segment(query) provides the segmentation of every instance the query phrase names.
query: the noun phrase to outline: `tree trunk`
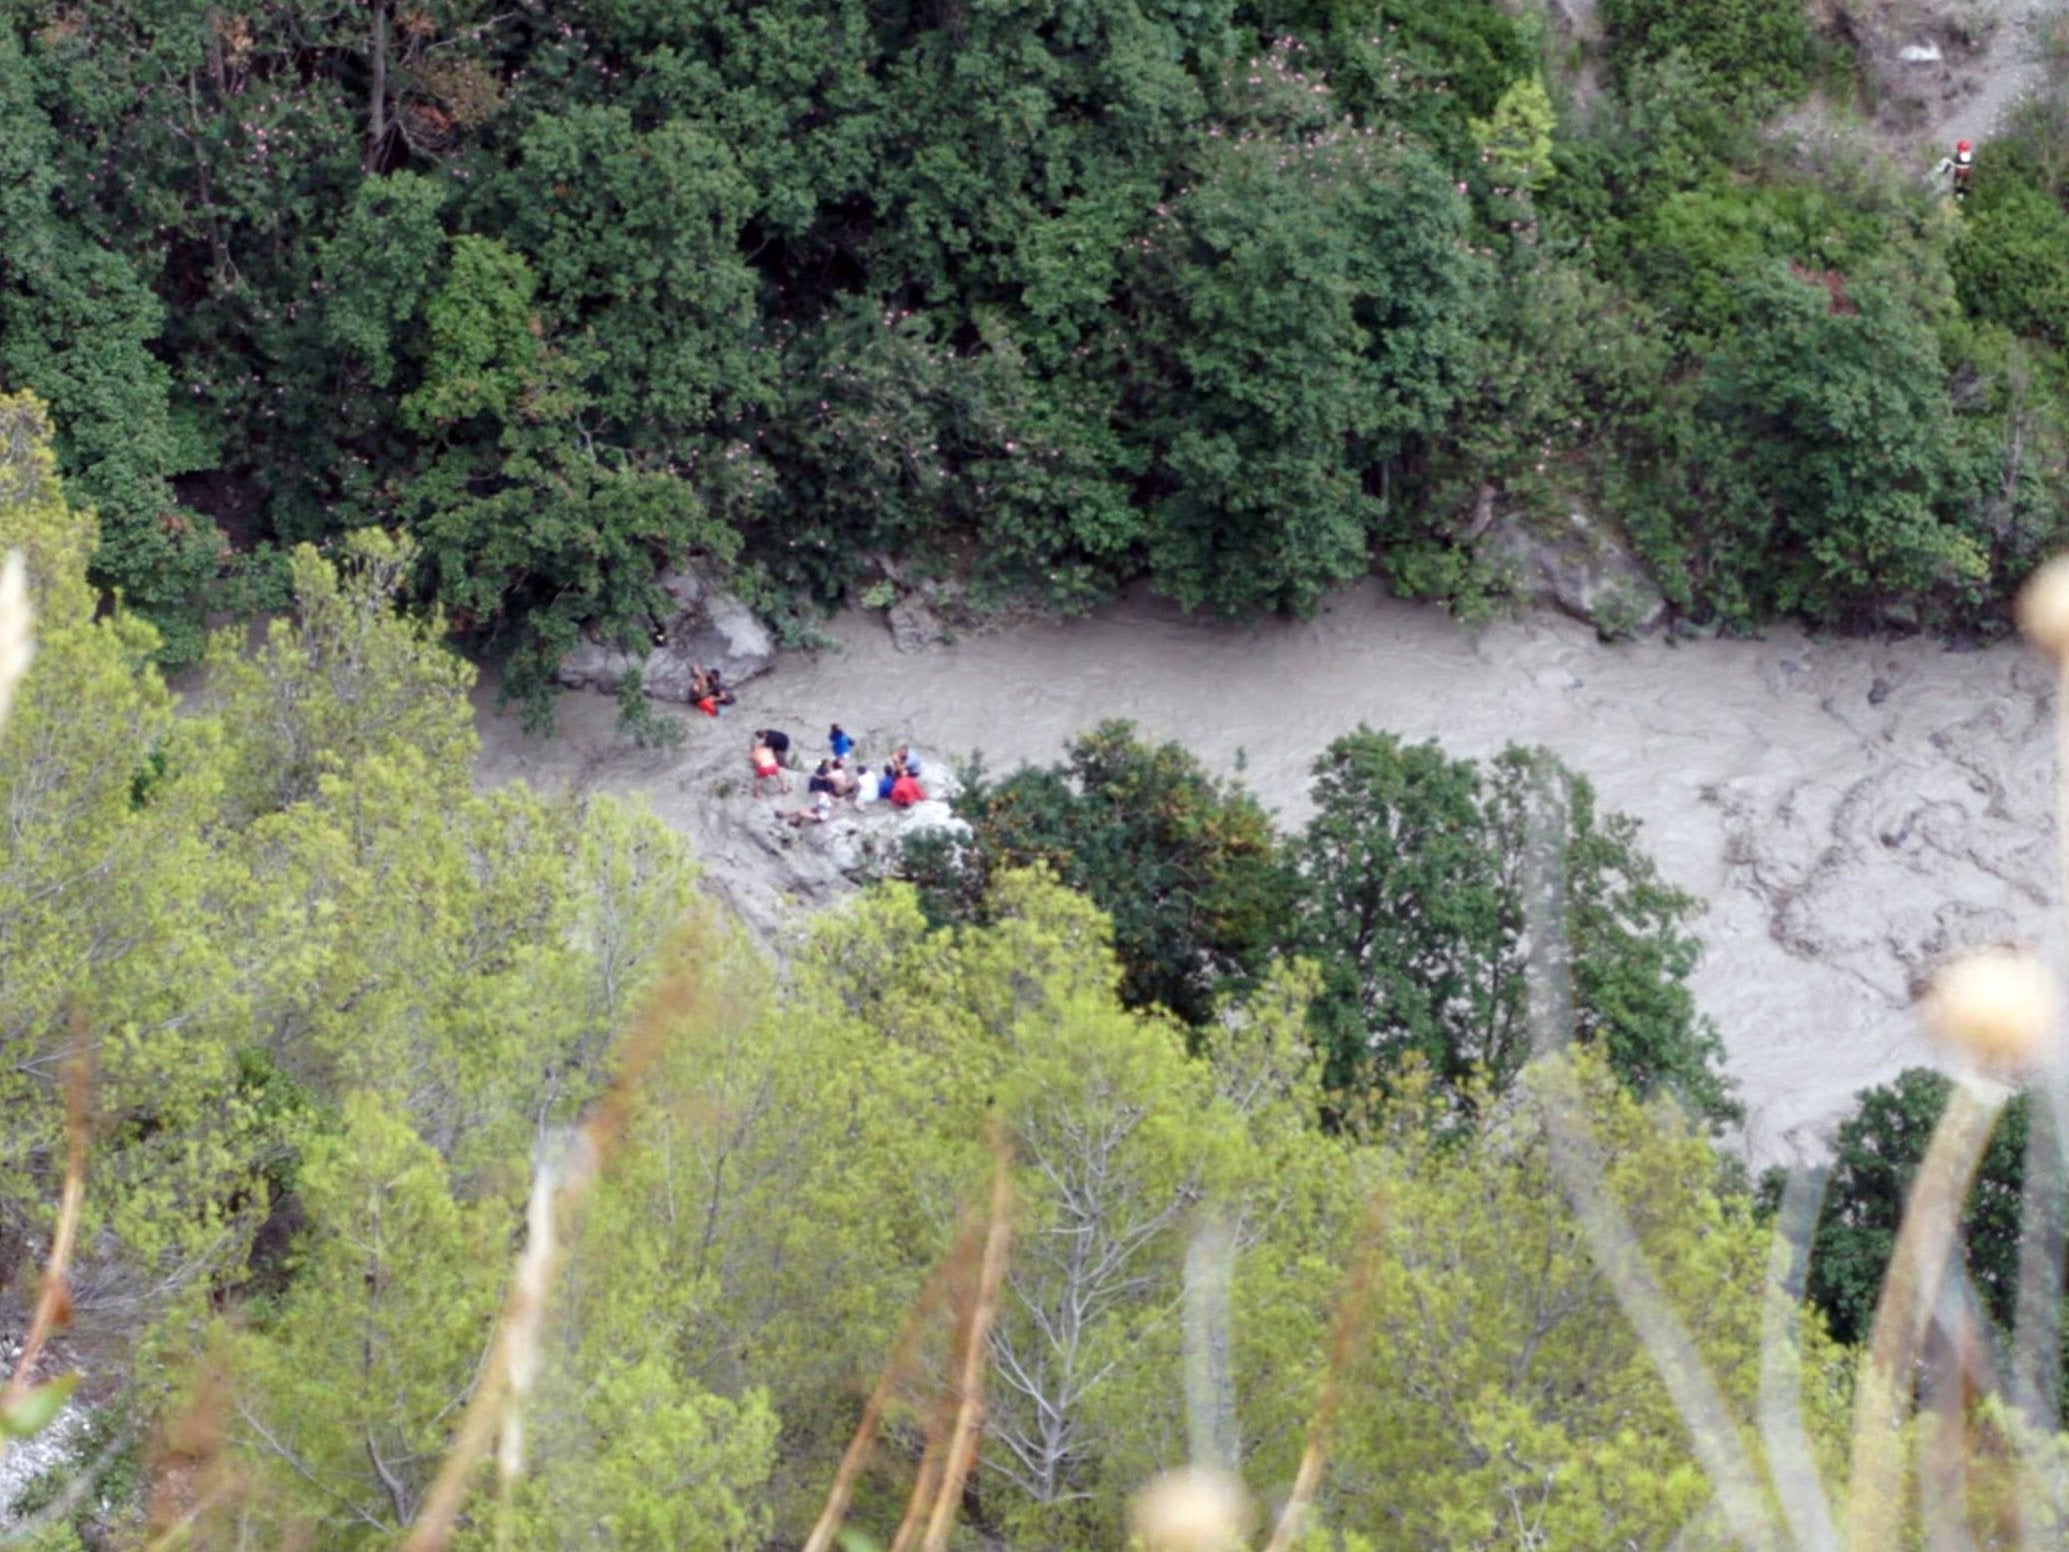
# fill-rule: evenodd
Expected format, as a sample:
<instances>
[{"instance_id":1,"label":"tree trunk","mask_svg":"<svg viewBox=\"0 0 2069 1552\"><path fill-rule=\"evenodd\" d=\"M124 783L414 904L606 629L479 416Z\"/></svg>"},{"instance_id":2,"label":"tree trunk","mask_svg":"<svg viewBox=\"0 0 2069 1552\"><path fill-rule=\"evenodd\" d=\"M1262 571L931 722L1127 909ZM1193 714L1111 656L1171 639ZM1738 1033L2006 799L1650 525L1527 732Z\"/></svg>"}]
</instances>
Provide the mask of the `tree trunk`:
<instances>
[{"instance_id":1,"label":"tree trunk","mask_svg":"<svg viewBox=\"0 0 2069 1552\"><path fill-rule=\"evenodd\" d=\"M370 52L371 82L369 96L369 117L368 136L363 168L369 174L378 172L380 160L389 129L386 111L389 22L386 0L377 0L372 9L374 18Z\"/></svg>"}]
</instances>

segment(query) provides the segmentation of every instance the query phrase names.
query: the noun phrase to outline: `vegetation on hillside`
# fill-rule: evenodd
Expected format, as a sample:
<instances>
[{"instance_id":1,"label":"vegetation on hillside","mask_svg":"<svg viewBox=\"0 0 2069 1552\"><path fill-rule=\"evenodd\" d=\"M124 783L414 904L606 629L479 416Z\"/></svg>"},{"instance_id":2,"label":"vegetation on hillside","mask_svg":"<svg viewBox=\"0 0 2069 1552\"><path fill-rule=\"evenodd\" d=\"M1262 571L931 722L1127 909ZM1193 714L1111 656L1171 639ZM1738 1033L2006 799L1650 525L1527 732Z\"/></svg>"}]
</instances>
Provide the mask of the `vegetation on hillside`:
<instances>
[{"instance_id":1,"label":"vegetation on hillside","mask_svg":"<svg viewBox=\"0 0 2069 1552\"><path fill-rule=\"evenodd\" d=\"M1714 1140L1739 1114L1689 990L1694 902L1664 884L1626 820L1540 750L1469 762L1360 728L1317 761L1311 823L1283 836L1245 790L1117 724L1085 733L1060 764L969 784L970 834L815 924L781 979L698 901L680 841L635 805L475 789L465 644L506 655L511 687L536 697L580 630L648 642L666 565L701 557L777 619L800 620L884 575L954 577L972 602L1082 607L1136 577L1194 608L1300 611L1359 574L1472 610L1501 591L1494 525L1590 518L1647 562L1684 620L1998 628L2005 598L2069 525L2069 93L2022 109L1957 211L1908 167L1787 154L1759 126L1847 62L1797 7L1758 0L1609 0L1598 94L1535 10L1478 0L1034 0L1028 5L705 0L536 6L0 0L0 550L25 557L37 654L0 730L0 1276L18 1293L53 1259L40 1331L92 1374L74 1455L8 1505L40 1552L188 1545L388 1547L441 1514L440 1472L485 1407L502 1411L495 1491L462 1496L459 1545L743 1550L801 1543L875 1394L882 1437L853 1464L851 1522L876 1539L929 1497L970 1545L1122 1545L1132 1491L1175 1460L1213 1455L1277 1504L1311 1490L1310 1548L1822 1543L1828 1484L1852 1493L1852 1545L1916 1502L1933 1545L2034 1545L2061 1534L2057 1269L2031 1216L2055 1189L2046 1107L1915 1073L1863 1098L1809 1237L1806 1318L1775 1297L1789 1256ZM940 1470L972 1374L986 1385L974 1476ZM0 1397L0 1444L49 1422L26 1373ZM179 706L160 669L199 662L204 686ZM275 614L255 649L212 613ZM1919 1254L1967 1208L1965 1256Z\"/></svg>"},{"instance_id":2,"label":"vegetation on hillside","mask_svg":"<svg viewBox=\"0 0 2069 1552\"><path fill-rule=\"evenodd\" d=\"M2063 109L2053 98L1985 150L1971 206L1957 216L1916 169L1840 155L1802 166L1758 131L1813 80L1845 80L1844 45L1767 0L1613 0L1603 92L1575 95L1570 44L1533 8L1479 0L1120 0L1011 7L714 0L538 9L264 0L227 9L131 0L3 4L0 17L0 387L33 388L53 407L64 477L103 525L94 577L155 623L168 662L199 656L205 610L280 601L291 547L380 525L415 539L409 587L535 694L582 626L643 646L665 564L703 555L781 620L859 595L880 558L965 581L975 607L1012 597L1079 607L1138 575L1185 603L1233 613L1312 607L1325 589L1376 568L1399 588L1478 608L1501 584L1489 522L1561 523L1576 509L1635 546L1685 618L1743 627L1779 610L1842 627L1889 621L1993 630L2005 595L2063 530Z\"/></svg>"},{"instance_id":3,"label":"vegetation on hillside","mask_svg":"<svg viewBox=\"0 0 2069 1552\"><path fill-rule=\"evenodd\" d=\"M1722 1069L1723 1047L1685 985L1701 951L1689 928L1700 902L1663 884L1628 815L1598 813L1592 786L1545 751L1512 747L1485 764L1362 728L1333 742L1314 764L1314 816L1298 835L1281 837L1247 790L1212 778L1180 745L1147 743L1125 722L1109 722L1075 740L1061 766L1023 769L995 782L972 770L955 805L971 836L923 836L906 849L901 865L936 924L988 921L990 879L1038 863L1097 904L1112 920L1125 1002L1167 1010L1197 1030L1214 1023L1224 1000L1255 988L1273 964L1302 958L1320 973L1308 1014L1333 1106L1355 1108L1406 1067L1420 1063L1455 1103L1506 1090L1533 1053L1526 985L1530 975L1529 898L1534 885L1555 895L1573 992L1568 1022L1641 1097L1670 1092L1701 1121L1718 1128L1744 1118ZM1532 879L1535 859L1557 855L1558 878Z\"/></svg>"},{"instance_id":4,"label":"vegetation on hillside","mask_svg":"<svg viewBox=\"0 0 2069 1552\"><path fill-rule=\"evenodd\" d=\"M94 607L92 522L63 498L35 401L0 400L0 544L26 555L38 614L37 657L0 732L7 1164L0 1176L0 1250L20 1286L67 1227L58 1364L91 1352L93 1416L62 1461L15 1500L42 1552L190 1544L387 1547L449 1513L436 1484L478 1415L496 1419L498 1492L461 1493L454 1545L738 1550L801 1540L871 1393L883 1437L852 1465L850 1519L874 1537L932 1492L971 1315L973 1215L989 1175L1013 1237L976 1363L987 1388L976 1474L947 1498L974 1536L1022 1547L1120 1545L1134 1488L1203 1448L1271 1496L1302 1477L1312 1533L1370 1546L1507 1546L1519 1516L1547 1546L1722 1544L1725 1525L1776 1523L1824 1480L1893 1502L1876 1459L1854 1453L1847 1350L1815 1319L1777 1336L1769 1229L1707 1137L1728 1103L1685 991L1687 902L1659 885L1629 830L1544 757L1514 750L1484 768L1361 730L1324 754L1310 830L1282 842L1243 793L1113 726L1081 739L1067 768L978 785L969 872L878 888L816 922L783 980L693 897L680 844L636 808L473 791L467 667L394 604L412 556L378 534L290 557L295 603L254 653L217 652L201 699L176 716L139 617ZM1991 1402L1950 1446L1943 1419L1899 1434L1924 1471L1953 1447L1978 1463L1952 1501L1986 1547L2011 1503L2043 1525L2002 1452L2058 1446ZM1565 855L1565 972L1520 941L1544 904L1531 857ZM1526 1064L1519 1023L1569 1016L1578 1044ZM1775 1433L1775 1363L1793 1384L1787 1436ZM0 1428L33 1432L39 1412L8 1398ZM1764 1465L1732 1465L1756 1413ZM90 1105L64 1076L91 1053Z\"/></svg>"}]
</instances>

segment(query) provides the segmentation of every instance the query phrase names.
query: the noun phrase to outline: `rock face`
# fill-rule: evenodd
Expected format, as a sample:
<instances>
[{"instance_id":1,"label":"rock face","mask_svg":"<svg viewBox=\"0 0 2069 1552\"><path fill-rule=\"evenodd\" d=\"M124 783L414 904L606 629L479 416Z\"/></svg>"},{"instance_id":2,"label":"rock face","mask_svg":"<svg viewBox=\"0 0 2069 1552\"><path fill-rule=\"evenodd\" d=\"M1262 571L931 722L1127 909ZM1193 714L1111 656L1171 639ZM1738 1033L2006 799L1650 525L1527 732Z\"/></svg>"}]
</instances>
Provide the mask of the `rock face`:
<instances>
[{"instance_id":1,"label":"rock face","mask_svg":"<svg viewBox=\"0 0 2069 1552\"><path fill-rule=\"evenodd\" d=\"M735 686L766 672L776 661L776 644L765 626L744 603L694 570L680 569L661 574L660 586L680 607L662 626L663 638L641 664L636 655L593 638L585 638L561 665L557 675L564 686L615 691L627 672L641 667L643 689L652 698L688 703L692 698L692 669L696 666L718 669L727 683Z\"/></svg>"},{"instance_id":2,"label":"rock face","mask_svg":"<svg viewBox=\"0 0 2069 1552\"><path fill-rule=\"evenodd\" d=\"M1666 600L1636 557L1581 513L1571 514L1563 531L1545 532L1514 515L1501 516L1487 530L1482 541L1485 552L1508 571L1512 588L1520 598L1549 601L1565 612L1595 627L1605 639L1641 633L1659 622L1666 609Z\"/></svg>"},{"instance_id":3,"label":"rock face","mask_svg":"<svg viewBox=\"0 0 2069 1552\"><path fill-rule=\"evenodd\" d=\"M894 872L905 841L921 833L943 831L960 839L970 836L969 824L955 815L950 801L961 789L944 762L921 751L928 799L906 810L881 802L836 804L828 822L793 825L784 815L807 806L806 772L790 772L790 792L755 794L746 783L723 777L702 780L713 796L701 816L706 837L700 849L709 862L704 885L727 903L761 942L778 943L797 928L804 913L836 903L860 887Z\"/></svg>"},{"instance_id":4,"label":"rock face","mask_svg":"<svg viewBox=\"0 0 2069 1552\"><path fill-rule=\"evenodd\" d=\"M886 622L896 648L901 653L918 653L949 640L948 633L931 603L921 594L911 593L893 603L886 612Z\"/></svg>"}]
</instances>

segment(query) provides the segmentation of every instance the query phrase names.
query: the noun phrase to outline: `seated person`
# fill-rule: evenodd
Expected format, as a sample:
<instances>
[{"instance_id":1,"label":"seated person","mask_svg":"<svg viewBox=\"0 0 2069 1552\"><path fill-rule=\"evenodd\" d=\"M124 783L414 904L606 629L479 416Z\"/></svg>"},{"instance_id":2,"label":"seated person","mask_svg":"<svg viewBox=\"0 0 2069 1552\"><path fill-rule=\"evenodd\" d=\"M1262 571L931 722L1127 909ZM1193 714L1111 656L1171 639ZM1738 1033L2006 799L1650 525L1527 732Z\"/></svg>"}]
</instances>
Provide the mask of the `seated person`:
<instances>
[{"instance_id":1,"label":"seated person","mask_svg":"<svg viewBox=\"0 0 2069 1552\"><path fill-rule=\"evenodd\" d=\"M836 790L832 772L832 761L822 760L808 781L808 792L834 794Z\"/></svg>"},{"instance_id":2,"label":"seated person","mask_svg":"<svg viewBox=\"0 0 2069 1552\"><path fill-rule=\"evenodd\" d=\"M842 759L836 759L831 762L830 778L835 798L848 799L857 797L861 784L855 773L848 769Z\"/></svg>"},{"instance_id":3,"label":"seated person","mask_svg":"<svg viewBox=\"0 0 2069 1552\"><path fill-rule=\"evenodd\" d=\"M921 762L918 756L912 752L908 745L900 745L895 753L893 762L898 770L905 772L916 778L922 774Z\"/></svg>"},{"instance_id":4,"label":"seated person","mask_svg":"<svg viewBox=\"0 0 2069 1552\"><path fill-rule=\"evenodd\" d=\"M925 799L925 794L915 774L909 769L896 776L888 794L888 799L895 807L908 808Z\"/></svg>"},{"instance_id":5,"label":"seated person","mask_svg":"<svg viewBox=\"0 0 2069 1552\"><path fill-rule=\"evenodd\" d=\"M879 800L887 800L900 774L899 768L893 762L887 762L883 767L876 783L877 790L876 795Z\"/></svg>"}]
</instances>

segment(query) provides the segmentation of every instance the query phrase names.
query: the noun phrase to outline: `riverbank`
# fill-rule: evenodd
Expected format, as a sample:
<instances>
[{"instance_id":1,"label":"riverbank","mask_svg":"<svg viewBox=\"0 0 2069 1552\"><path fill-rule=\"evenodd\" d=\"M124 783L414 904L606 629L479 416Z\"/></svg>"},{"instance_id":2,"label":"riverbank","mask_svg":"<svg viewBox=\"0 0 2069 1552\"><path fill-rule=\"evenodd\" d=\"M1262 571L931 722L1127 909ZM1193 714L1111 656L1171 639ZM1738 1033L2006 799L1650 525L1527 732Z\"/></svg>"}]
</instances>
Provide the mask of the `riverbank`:
<instances>
[{"instance_id":1,"label":"riverbank","mask_svg":"<svg viewBox=\"0 0 2069 1552\"><path fill-rule=\"evenodd\" d=\"M1697 928L1707 949L1694 989L1721 1030L1749 1112L1747 1144L1756 1165L1811 1156L1858 1089L1932 1058L1910 1005L1926 968L1953 948L2003 939L2036 940L2057 956L2051 676L2016 646L1959 654L1930 641L1818 641L1786 627L1759 641L1599 643L1584 626L1541 614L1468 632L1439 612L1363 585L1339 594L1316 619L1231 626L1193 619L1159 602L1130 599L1082 620L1029 623L914 655L899 655L875 615L834 621L835 652L787 655L723 723L692 715L684 748L662 754L628 748L615 735L615 703L600 694L564 698L558 740L527 739L483 697L481 779L641 794L695 846L719 892L765 926L824 902L787 898L764 804L737 791L748 730L774 723L813 748L837 719L871 749L906 740L939 756L981 752L993 770L1057 758L1068 736L1106 717L1126 717L1242 777L1290 828L1307 818L1306 766L1329 740L1362 722L1474 756L1514 741L1544 743L1595 781L1607 805L1635 814L1666 877L1710 903Z\"/></svg>"}]
</instances>

